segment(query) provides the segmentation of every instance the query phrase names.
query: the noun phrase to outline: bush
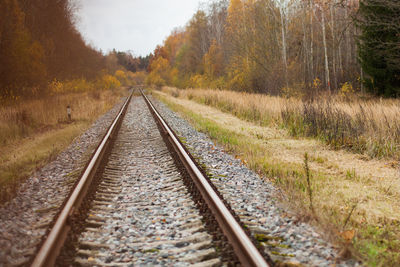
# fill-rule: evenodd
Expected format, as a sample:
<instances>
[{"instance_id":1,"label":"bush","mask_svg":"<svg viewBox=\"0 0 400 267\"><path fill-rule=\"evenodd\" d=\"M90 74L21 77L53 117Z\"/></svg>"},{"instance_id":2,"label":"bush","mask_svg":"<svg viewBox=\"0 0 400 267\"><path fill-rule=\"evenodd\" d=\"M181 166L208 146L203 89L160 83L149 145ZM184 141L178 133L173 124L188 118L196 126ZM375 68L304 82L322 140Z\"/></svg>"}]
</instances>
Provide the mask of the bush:
<instances>
[{"instance_id":1,"label":"bush","mask_svg":"<svg viewBox=\"0 0 400 267\"><path fill-rule=\"evenodd\" d=\"M90 82L83 78L79 79L68 80L63 82L57 81L59 80L54 80L48 84L48 89L51 95L54 95L64 93L71 93L86 92L91 91L95 89L93 82Z\"/></svg>"},{"instance_id":2,"label":"bush","mask_svg":"<svg viewBox=\"0 0 400 267\"><path fill-rule=\"evenodd\" d=\"M128 84L128 79L126 73L122 70L117 70L114 75L120 82L121 84L126 85Z\"/></svg>"},{"instance_id":3,"label":"bush","mask_svg":"<svg viewBox=\"0 0 400 267\"><path fill-rule=\"evenodd\" d=\"M144 84L146 79L146 73L144 71L136 72L134 73L129 71L128 74L128 75L131 85L137 85Z\"/></svg>"},{"instance_id":4,"label":"bush","mask_svg":"<svg viewBox=\"0 0 400 267\"><path fill-rule=\"evenodd\" d=\"M120 87L121 85L120 81L115 77L111 75L107 74L105 75L102 76L102 77L96 84L99 90L100 89L114 89Z\"/></svg>"},{"instance_id":5,"label":"bush","mask_svg":"<svg viewBox=\"0 0 400 267\"><path fill-rule=\"evenodd\" d=\"M206 79L203 75L197 74L192 76L191 75L189 82L189 86L193 88L199 88L206 87Z\"/></svg>"}]
</instances>

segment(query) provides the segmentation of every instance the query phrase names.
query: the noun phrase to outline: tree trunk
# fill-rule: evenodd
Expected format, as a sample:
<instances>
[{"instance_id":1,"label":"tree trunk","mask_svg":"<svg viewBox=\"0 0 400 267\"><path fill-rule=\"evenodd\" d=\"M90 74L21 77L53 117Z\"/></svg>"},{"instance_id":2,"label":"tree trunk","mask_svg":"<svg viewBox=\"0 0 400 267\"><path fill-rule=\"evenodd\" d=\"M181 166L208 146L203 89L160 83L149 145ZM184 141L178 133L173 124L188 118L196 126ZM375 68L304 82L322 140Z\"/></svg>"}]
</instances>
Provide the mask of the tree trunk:
<instances>
[{"instance_id":1,"label":"tree trunk","mask_svg":"<svg viewBox=\"0 0 400 267\"><path fill-rule=\"evenodd\" d=\"M337 82L336 65L336 51L337 47L336 46L335 29L334 16L335 16L334 7L335 2L332 3L330 8L331 22L331 26L332 44L332 64L333 78L333 82L334 88L338 88Z\"/></svg>"},{"instance_id":2,"label":"tree trunk","mask_svg":"<svg viewBox=\"0 0 400 267\"><path fill-rule=\"evenodd\" d=\"M303 2L303 7L302 5L303 11L302 25L303 33L303 47L304 53L303 57L304 73L304 83L306 88L309 88L309 82L310 84L309 75L310 77L309 72L310 68L309 67L309 59L308 61L309 56L308 53L307 38L306 19L306 7L304 3Z\"/></svg>"},{"instance_id":3,"label":"tree trunk","mask_svg":"<svg viewBox=\"0 0 400 267\"><path fill-rule=\"evenodd\" d=\"M283 61L285 69L285 78L286 88L289 88L288 79L288 74L287 57L286 42L285 29L285 25L284 12L282 7L280 7L281 18L281 22L282 40L282 53Z\"/></svg>"},{"instance_id":4,"label":"tree trunk","mask_svg":"<svg viewBox=\"0 0 400 267\"><path fill-rule=\"evenodd\" d=\"M350 34L349 27L350 26L346 25L345 37L346 41L346 47L345 51L346 55L345 63L346 67L346 71L350 71L350 69L349 67L351 63L351 51ZM346 0L345 3L345 19L347 25L349 23L348 14L348 1Z\"/></svg>"},{"instance_id":5,"label":"tree trunk","mask_svg":"<svg viewBox=\"0 0 400 267\"><path fill-rule=\"evenodd\" d=\"M314 70L314 63L313 56L314 58L313 47L314 38L313 29L313 8L313 0L311 0L309 1L310 7L310 76L311 83L313 81L315 77Z\"/></svg>"},{"instance_id":6,"label":"tree trunk","mask_svg":"<svg viewBox=\"0 0 400 267\"><path fill-rule=\"evenodd\" d=\"M321 9L322 30L323 38L324 55L325 61L325 77L326 87L330 92L331 90L330 79L329 66L327 50L326 34L325 21L325 17L324 10Z\"/></svg>"}]
</instances>

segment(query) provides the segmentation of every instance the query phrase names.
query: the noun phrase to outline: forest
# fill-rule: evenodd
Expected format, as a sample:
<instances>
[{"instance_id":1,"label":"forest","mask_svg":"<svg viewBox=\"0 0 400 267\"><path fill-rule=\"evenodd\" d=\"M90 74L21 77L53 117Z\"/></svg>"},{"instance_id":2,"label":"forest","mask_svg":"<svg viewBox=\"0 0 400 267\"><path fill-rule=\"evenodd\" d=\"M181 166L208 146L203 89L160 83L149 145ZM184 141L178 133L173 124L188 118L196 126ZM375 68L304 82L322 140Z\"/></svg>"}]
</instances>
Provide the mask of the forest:
<instances>
[{"instance_id":1,"label":"forest","mask_svg":"<svg viewBox=\"0 0 400 267\"><path fill-rule=\"evenodd\" d=\"M145 74L139 71L146 69L149 57L136 57L130 53L113 50L105 55L87 44L76 27L77 11L76 2L68 0L0 0L0 145L0 203L11 198L18 188L20 182L27 178L33 171L52 159L70 143L72 139L79 135L95 120L115 105L123 95L128 93L127 88L137 83L141 83ZM66 109L67 105L72 111L72 117L68 119Z\"/></svg>"},{"instance_id":2,"label":"forest","mask_svg":"<svg viewBox=\"0 0 400 267\"><path fill-rule=\"evenodd\" d=\"M376 95L398 96L400 89L400 34L400 3L395 0L266 0L215 0L203 5L192 18L185 27L175 29L153 53L150 61L148 83L160 86L170 85L182 88L216 88L287 96L312 95L319 91L344 92L370 92Z\"/></svg>"},{"instance_id":3,"label":"forest","mask_svg":"<svg viewBox=\"0 0 400 267\"><path fill-rule=\"evenodd\" d=\"M41 96L60 92L59 87L65 84L63 91L67 91L74 87L84 91L95 87L101 89L102 87L109 88L124 82L124 78L119 79L115 72L120 69L130 70L134 72L146 69L146 58L137 58L128 53L113 50L105 56L99 51L87 44L75 26L77 7L73 1L65 0L56 1L50 0L1 0L0 8L0 100L14 100L21 96L28 97ZM125 75L133 75L128 71Z\"/></svg>"},{"instance_id":4,"label":"forest","mask_svg":"<svg viewBox=\"0 0 400 267\"><path fill-rule=\"evenodd\" d=\"M400 89L400 32L400 3L395 0L218 0L204 2L185 27L177 28L148 57L136 57L126 52L113 51L106 56L86 44L76 27L74 13L77 7L69 0L56 1L46 0L3 0L0 6L0 44L0 96L7 99L19 96L47 94L51 89L52 82L79 79L95 80L106 73L114 74L121 66L131 72L148 69L147 83L158 85L171 85L182 88L214 88L288 96L313 95L319 91L342 92L365 92L392 97L398 96Z\"/></svg>"},{"instance_id":5,"label":"forest","mask_svg":"<svg viewBox=\"0 0 400 267\"><path fill-rule=\"evenodd\" d=\"M45 1L5 0L0 2L0 11L2 15L0 19L0 62L0 87L2 96L35 94L37 90L42 91L46 89L45 84L55 79L62 80L79 77L93 78L104 66L104 60L101 54L85 44L80 34L75 28L73 18L73 7L68 0L56 1Z\"/></svg>"}]
</instances>

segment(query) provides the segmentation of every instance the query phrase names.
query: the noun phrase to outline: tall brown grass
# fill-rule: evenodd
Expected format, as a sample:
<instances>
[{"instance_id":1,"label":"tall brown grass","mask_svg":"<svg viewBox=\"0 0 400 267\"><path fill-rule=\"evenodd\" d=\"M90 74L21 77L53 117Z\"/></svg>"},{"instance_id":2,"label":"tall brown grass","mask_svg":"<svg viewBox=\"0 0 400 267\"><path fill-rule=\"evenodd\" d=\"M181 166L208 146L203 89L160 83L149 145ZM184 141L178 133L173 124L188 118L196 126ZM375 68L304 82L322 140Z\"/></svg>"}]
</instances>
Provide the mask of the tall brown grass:
<instances>
[{"instance_id":1,"label":"tall brown grass","mask_svg":"<svg viewBox=\"0 0 400 267\"><path fill-rule=\"evenodd\" d=\"M262 125L274 125L287 128L293 136L310 136L319 138L335 148L344 148L355 152L364 154L372 158L389 158L400 159L400 153L400 100L392 99L363 98L359 97L346 97L335 95L320 95L311 100L274 96L218 90L207 90L191 89L181 90L164 86L163 91L175 96L179 96L212 106L235 115L243 119L256 122Z\"/></svg>"},{"instance_id":2,"label":"tall brown grass","mask_svg":"<svg viewBox=\"0 0 400 267\"><path fill-rule=\"evenodd\" d=\"M44 98L18 102L0 107L0 143L4 145L11 143L21 138L28 137L33 134L45 131L55 127L59 127L63 124L68 123L67 110L67 106L71 106L72 112L72 120L76 121L85 120L90 120L94 117L99 114L99 110L104 110L108 108L112 105L113 101L107 101L115 97L111 91L106 91L100 93L96 92L88 93L78 93L44 97Z\"/></svg>"},{"instance_id":3,"label":"tall brown grass","mask_svg":"<svg viewBox=\"0 0 400 267\"><path fill-rule=\"evenodd\" d=\"M68 141L77 135L100 115L110 109L123 95L127 95L126 88L109 90L99 90L87 92L71 93L67 93L28 100L19 100L7 103L3 103L0 109L0 203L9 199L14 195L20 184L33 170L55 156L64 146L68 145ZM71 106L71 121L67 116L67 106ZM32 148L32 146L38 151L27 151L26 147ZM35 141L35 139L41 140L38 145Z\"/></svg>"}]
</instances>

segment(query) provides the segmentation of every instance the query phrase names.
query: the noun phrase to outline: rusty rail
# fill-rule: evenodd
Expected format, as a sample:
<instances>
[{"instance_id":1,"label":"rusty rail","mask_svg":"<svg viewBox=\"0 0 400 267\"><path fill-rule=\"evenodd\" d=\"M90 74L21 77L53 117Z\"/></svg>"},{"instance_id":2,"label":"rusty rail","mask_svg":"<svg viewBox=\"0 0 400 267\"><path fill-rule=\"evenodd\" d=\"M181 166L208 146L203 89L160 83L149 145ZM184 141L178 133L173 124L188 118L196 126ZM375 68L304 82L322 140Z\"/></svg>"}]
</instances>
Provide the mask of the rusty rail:
<instances>
[{"instance_id":1,"label":"rusty rail","mask_svg":"<svg viewBox=\"0 0 400 267\"><path fill-rule=\"evenodd\" d=\"M86 194L96 172L104 156L105 152L109 146L120 125L125 114L132 95L130 95L124 103L119 112L92 156L89 162L83 172L80 179L56 220L53 227L42 245L31 266L37 267L46 266L53 266L60 251L66 239L68 233L71 227L68 222L68 220L79 208Z\"/></svg>"},{"instance_id":2,"label":"rusty rail","mask_svg":"<svg viewBox=\"0 0 400 267\"><path fill-rule=\"evenodd\" d=\"M219 197L202 173L198 168L179 141L176 135L169 127L151 102L141 90L142 94L154 116L167 135L169 141L196 185L203 198L216 219L218 223L231 245L242 266L269 266L258 250L254 245L242 228Z\"/></svg>"}]
</instances>

